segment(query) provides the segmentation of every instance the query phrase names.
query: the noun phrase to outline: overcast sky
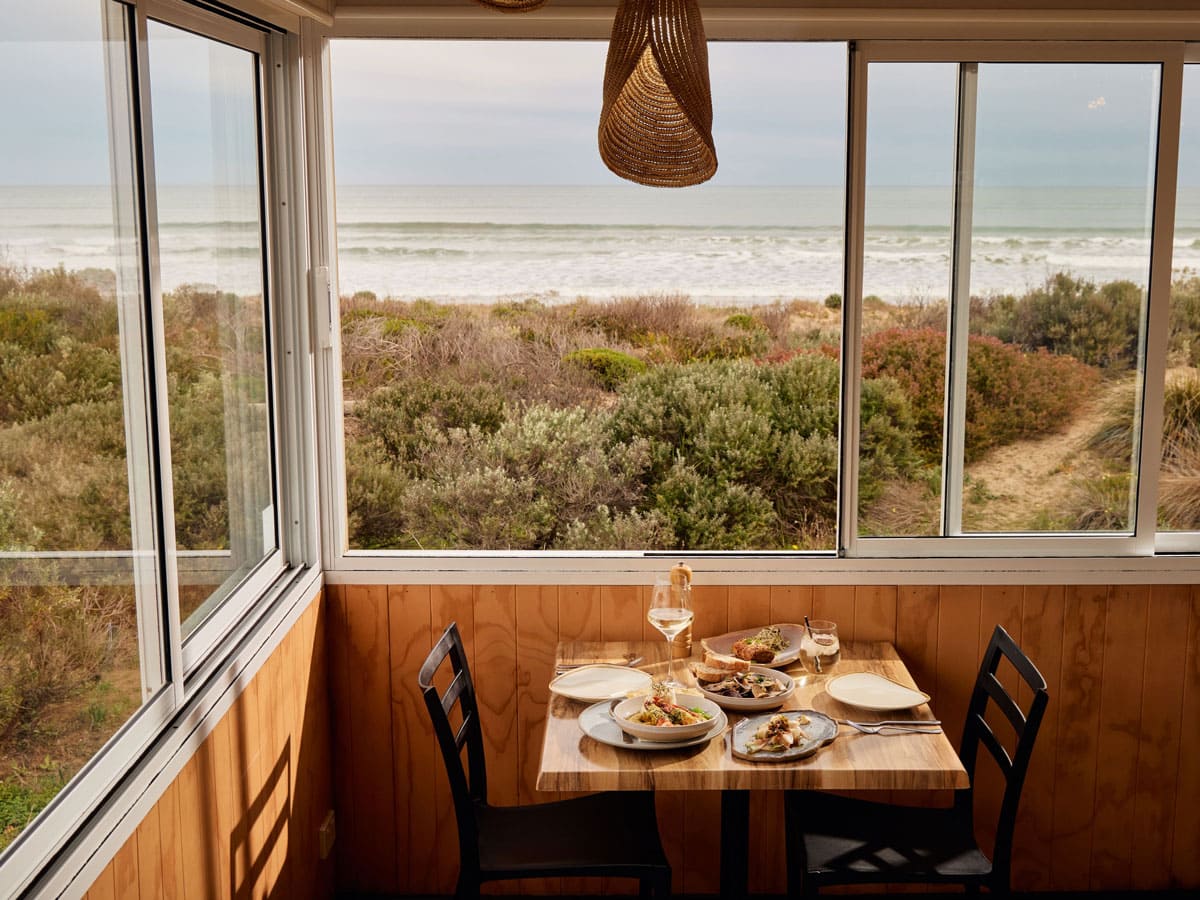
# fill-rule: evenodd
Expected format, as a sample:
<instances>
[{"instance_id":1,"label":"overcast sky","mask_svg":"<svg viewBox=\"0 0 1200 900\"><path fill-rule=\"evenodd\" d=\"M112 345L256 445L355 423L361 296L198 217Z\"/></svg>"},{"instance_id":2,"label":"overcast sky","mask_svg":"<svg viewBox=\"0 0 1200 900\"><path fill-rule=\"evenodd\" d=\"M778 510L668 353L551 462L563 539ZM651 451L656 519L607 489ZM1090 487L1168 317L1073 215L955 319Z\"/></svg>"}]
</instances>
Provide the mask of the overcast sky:
<instances>
[{"instance_id":1,"label":"overcast sky","mask_svg":"<svg viewBox=\"0 0 1200 900\"><path fill-rule=\"evenodd\" d=\"M606 51L604 42L542 42L340 41L333 46L334 106L337 177L355 184L617 184L601 162L595 145ZM977 183L984 185L1139 185L1147 183L1155 91L1153 66L984 66L980 76ZM0 184L96 184L108 181L107 118L97 0L0 0L5 28L0 39L0 120L7 125L0 146ZM714 134L720 163L715 184L840 184L844 165L845 46L841 44L727 43L710 43L710 72L714 109ZM953 164L954 66L874 66L871 71L869 180L876 184L946 184ZM154 140L173 159L173 180L209 181L211 154L196 146L194 129L163 129ZM1200 186L1200 66L1189 67L1180 183Z\"/></svg>"}]
</instances>

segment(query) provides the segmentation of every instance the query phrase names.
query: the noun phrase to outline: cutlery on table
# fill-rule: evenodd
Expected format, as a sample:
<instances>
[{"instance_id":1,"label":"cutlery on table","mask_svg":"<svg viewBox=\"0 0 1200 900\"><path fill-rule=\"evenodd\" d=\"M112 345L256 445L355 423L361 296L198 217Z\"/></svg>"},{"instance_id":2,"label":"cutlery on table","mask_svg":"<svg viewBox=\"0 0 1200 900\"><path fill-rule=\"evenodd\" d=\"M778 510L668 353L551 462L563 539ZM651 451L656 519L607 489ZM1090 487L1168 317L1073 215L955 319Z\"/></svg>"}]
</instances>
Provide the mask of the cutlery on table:
<instances>
[{"instance_id":1,"label":"cutlery on table","mask_svg":"<svg viewBox=\"0 0 1200 900\"><path fill-rule=\"evenodd\" d=\"M634 667L643 662L643 656L634 657L616 657L604 659L597 659L582 661L573 661L557 664L555 668L556 674L563 674L568 671L587 666L598 665L608 665Z\"/></svg>"},{"instance_id":2,"label":"cutlery on table","mask_svg":"<svg viewBox=\"0 0 1200 900\"><path fill-rule=\"evenodd\" d=\"M898 734L940 734L942 730L942 723L940 719L891 719L880 722L858 722L847 719L838 719L838 725L847 725L865 734L893 733Z\"/></svg>"}]
</instances>

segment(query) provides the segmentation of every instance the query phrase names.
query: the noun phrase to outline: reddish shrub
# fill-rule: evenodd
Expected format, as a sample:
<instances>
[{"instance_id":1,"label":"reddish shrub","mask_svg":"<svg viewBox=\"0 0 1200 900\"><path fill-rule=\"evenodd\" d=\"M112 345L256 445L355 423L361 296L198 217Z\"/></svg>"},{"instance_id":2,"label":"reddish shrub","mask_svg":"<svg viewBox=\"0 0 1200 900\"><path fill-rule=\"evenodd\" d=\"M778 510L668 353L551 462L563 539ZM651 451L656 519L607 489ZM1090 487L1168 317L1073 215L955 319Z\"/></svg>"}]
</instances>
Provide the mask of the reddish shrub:
<instances>
[{"instance_id":1,"label":"reddish shrub","mask_svg":"<svg viewBox=\"0 0 1200 900\"><path fill-rule=\"evenodd\" d=\"M991 447L1053 431L1068 421L1079 397L1099 381L1098 371L1068 356L1055 356L1044 351L1028 352L994 338L972 335L968 343L965 454L970 461ZM865 337L863 344L863 378L892 377L910 398L916 424L915 443L928 460L937 461L941 454L945 387L946 333L932 329L888 329Z\"/></svg>"}]
</instances>

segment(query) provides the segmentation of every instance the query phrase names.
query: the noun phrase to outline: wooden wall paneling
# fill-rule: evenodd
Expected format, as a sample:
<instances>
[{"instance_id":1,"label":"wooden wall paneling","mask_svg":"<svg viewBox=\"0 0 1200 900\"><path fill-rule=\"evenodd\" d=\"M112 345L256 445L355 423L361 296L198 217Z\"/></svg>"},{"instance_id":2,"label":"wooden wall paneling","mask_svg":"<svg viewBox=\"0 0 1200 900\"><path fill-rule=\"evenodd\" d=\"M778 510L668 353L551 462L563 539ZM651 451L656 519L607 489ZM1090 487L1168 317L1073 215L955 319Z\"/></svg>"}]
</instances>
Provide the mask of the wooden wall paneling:
<instances>
[{"instance_id":1,"label":"wooden wall paneling","mask_svg":"<svg viewBox=\"0 0 1200 900\"><path fill-rule=\"evenodd\" d=\"M1135 891L1169 888L1178 782L1181 725L1191 593L1190 587L1158 585L1152 588L1148 614L1147 649L1142 696L1142 717L1137 766L1137 785L1132 833L1132 883ZM1194 721L1186 724L1193 744L1197 726Z\"/></svg>"},{"instance_id":2,"label":"wooden wall paneling","mask_svg":"<svg viewBox=\"0 0 1200 900\"><path fill-rule=\"evenodd\" d=\"M110 863L101 873L89 889L87 895L87 900L116 900L114 863Z\"/></svg>"},{"instance_id":3,"label":"wooden wall paneling","mask_svg":"<svg viewBox=\"0 0 1200 900\"><path fill-rule=\"evenodd\" d=\"M173 782L164 792L157 803L161 854L162 897L166 900L185 900L181 825L179 815L178 790L177 782Z\"/></svg>"},{"instance_id":4,"label":"wooden wall paneling","mask_svg":"<svg viewBox=\"0 0 1200 900\"><path fill-rule=\"evenodd\" d=\"M897 588L895 645L899 654L920 690L931 696L930 706L935 714L939 713L937 693L937 659L940 599L937 586L912 586L902 585ZM929 792L909 791L894 791L893 802L909 805L931 805L937 802L949 804L949 793L944 797L932 797Z\"/></svg>"},{"instance_id":5,"label":"wooden wall paneling","mask_svg":"<svg viewBox=\"0 0 1200 900\"><path fill-rule=\"evenodd\" d=\"M474 589L468 585L433 585L430 589L431 642L436 641L451 622L457 623L467 656L467 665L473 674L477 671L474 616ZM435 775L437 795L435 810L437 843L436 892L442 894L453 894L457 882L459 855L456 823L447 773L444 766L437 766ZM445 668L439 674L445 679L439 682L439 690L445 691L450 685L449 669ZM452 714L455 728L462 722L456 709Z\"/></svg>"},{"instance_id":6,"label":"wooden wall paneling","mask_svg":"<svg viewBox=\"0 0 1200 900\"><path fill-rule=\"evenodd\" d=\"M959 747L970 696L978 672L979 660L978 640L983 590L977 586L944 586L940 588L939 627L937 650L937 706L933 711L943 722L945 731L954 747Z\"/></svg>"},{"instance_id":7,"label":"wooden wall paneling","mask_svg":"<svg viewBox=\"0 0 1200 900\"><path fill-rule=\"evenodd\" d=\"M285 802L279 789L281 772L286 778L286 768L280 770L281 754L286 753L283 746L278 656L278 650L263 666L256 675L259 722L255 739L265 751L260 756L259 780L250 807L255 817L261 820L263 839L259 858L255 862L253 883L256 887L261 886L268 893L286 894L287 886L281 883L280 826L286 813Z\"/></svg>"},{"instance_id":8,"label":"wooden wall paneling","mask_svg":"<svg viewBox=\"0 0 1200 900\"><path fill-rule=\"evenodd\" d=\"M896 586L857 586L855 590L854 631L856 640L865 641L883 641L894 642L896 638L898 592Z\"/></svg>"},{"instance_id":9,"label":"wooden wall paneling","mask_svg":"<svg viewBox=\"0 0 1200 900\"><path fill-rule=\"evenodd\" d=\"M710 827L711 823L720 821L720 797L718 792L685 792L683 800L684 812L684 861L682 870L675 871L675 891L689 893L713 893L719 888L719 837L716 830ZM731 630L729 588L723 585L693 584L692 596L694 614L693 633L696 644L703 637L721 634Z\"/></svg>"},{"instance_id":10,"label":"wooden wall paneling","mask_svg":"<svg viewBox=\"0 0 1200 900\"><path fill-rule=\"evenodd\" d=\"M294 893L304 886L313 886L317 880L313 862L317 858L316 847L307 841L309 828L302 827L300 823L320 822L320 817L309 806L309 798L304 795L300 755L303 730L304 705L307 699L305 689L308 681L311 656L305 651L315 606L301 616L281 645L283 682L289 754L288 765L288 800L289 804L285 842L287 854L284 860L284 877Z\"/></svg>"},{"instance_id":11,"label":"wooden wall paneling","mask_svg":"<svg viewBox=\"0 0 1200 900\"><path fill-rule=\"evenodd\" d=\"M1063 714L1059 724L1052 844L1051 886L1057 890L1084 890L1088 888L1099 734L1100 693L1105 633L1107 592L1103 586L1068 586L1065 597L1063 644L1063 668L1060 687Z\"/></svg>"},{"instance_id":12,"label":"wooden wall paneling","mask_svg":"<svg viewBox=\"0 0 1200 900\"><path fill-rule=\"evenodd\" d=\"M517 741L520 770L518 796L522 804L545 802L558 798L555 792L540 792L535 789L544 731L544 723L549 697L548 683L552 679L559 624L557 587L520 585L516 587L517 721ZM522 893L562 894L562 879L522 879L518 884ZM631 594L624 597L623 604L640 610L635 587ZM606 609L602 593L602 623Z\"/></svg>"},{"instance_id":13,"label":"wooden wall paneling","mask_svg":"<svg viewBox=\"0 0 1200 900\"><path fill-rule=\"evenodd\" d=\"M319 860L319 827L334 805L331 774L333 770L332 741L332 722L329 698L330 665L325 635L328 625L328 604L321 602L313 605L311 626L301 650L308 656L310 663L305 685L306 698L303 709L298 768L300 783L297 788L298 797L308 797L307 805L302 804L297 827L305 838L304 853L315 876L314 882L318 897L331 897L334 889L334 860Z\"/></svg>"},{"instance_id":14,"label":"wooden wall paneling","mask_svg":"<svg viewBox=\"0 0 1200 900\"><path fill-rule=\"evenodd\" d=\"M1023 591L1019 586L994 585L982 587L976 670L996 626L1002 626L1020 646ZM979 754L976 772L974 806L977 836L985 850L991 855L1005 784L1004 775L985 750ZM1015 747L1016 735L1006 717L993 703L988 703L984 718L1011 755ZM1020 678L1010 664L1002 661L996 675L1013 698L1018 697Z\"/></svg>"},{"instance_id":15,"label":"wooden wall paneling","mask_svg":"<svg viewBox=\"0 0 1200 900\"><path fill-rule=\"evenodd\" d=\"M1146 637L1150 591L1149 586L1112 586L1108 593L1104 647L1092 850L1089 878L1092 889L1129 890L1131 886L1131 861L1132 847L1130 828L1134 815L1138 743L1141 721L1141 677L1145 667Z\"/></svg>"},{"instance_id":16,"label":"wooden wall paneling","mask_svg":"<svg viewBox=\"0 0 1200 900\"><path fill-rule=\"evenodd\" d=\"M1027 586L1024 591L1022 619L1022 648L1035 664L1047 682L1049 701L1031 761L1018 816L1014 845L1013 879L1015 890L1050 890L1051 837L1053 826L1053 804L1057 755L1057 733L1062 700L1059 688L1061 679L1063 621L1066 589L1061 586ZM1026 709L1032 694L1022 687L1018 701Z\"/></svg>"},{"instance_id":17,"label":"wooden wall paneling","mask_svg":"<svg viewBox=\"0 0 1200 900\"><path fill-rule=\"evenodd\" d=\"M349 888L366 892L386 892L395 890L397 876L395 852L396 827L390 682L391 674L388 614L388 588L384 586L347 586L345 590L350 684L349 702L354 736L352 747L356 794L354 808L360 824L354 835L356 846L349 849L351 859Z\"/></svg>"},{"instance_id":18,"label":"wooden wall paneling","mask_svg":"<svg viewBox=\"0 0 1200 900\"><path fill-rule=\"evenodd\" d=\"M329 661L329 688L331 716L334 798L338 837L335 843L335 880L339 887L345 889L355 882L352 867L359 817L355 808L355 773L353 767L353 730L349 701L351 689L348 632L348 616L344 585L329 585L324 589L328 613L325 639Z\"/></svg>"},{"instance_id":19,"label":"wooden wall paneling","mask_svg":"<svg viewBox=\"0 0 1200 900\"><path fill-rule=\"evenodd\" d=\"M584 640L598 640L601 633L601 590L599 586L574 585L558 586L558 636L561 641ZM591 879L564 878L562 884L564 894L581 895L596 892L596 883ZM512 788L514 799L507 802L516 802L517 776L519 769L519 761L516 756L515 733L512 742L512 759L510 764L513 775ZM503 883L497 886L497 892L511 893L516 891L516 884ZM511 662L514 678L516 667L514 644L514 657ZM509 630L510 637L515 636L515 625ZM563 797L582 796L576 793L569 794L563 793ZM515 696L515 691L510 691L510 695Z\"/></svg>"},{"instance_id":20,"label":"wooden wall paneling","mask_svg":"<svg viewBox=\"0 0 1200 900\"><path fill-rule=\"evenodd\" d=\"M210 900L216 889L210 878L210 871L206 858L206 848L201 836L204 829L212 823L205 810L201 784L203 777L203 760L198 751L184 766L176 780L179 790L179 803L181 850L183 869L184 897L188 900Z\"/></svg>"},{"instance_id":21,"label":"wooden wall paneling","mask_svg":"<svg viewBox=\"0 0 1200 900\"><path fill-rule=\"evenodd\" d=\"M813 602L813 588L808 585L775 585L770 587L770 607L769 618L772 623L802 623L805 615L812 616Z\"/></svg>"},{"instance_id":22,"label":"wooden wall paneling","mask_svg":"<svg viewBox=\"0 0 1200 900\"><path fill-rule=\"evenodd\" d=\"M1200 796L1200 755L1190 743L1181 742L1180 751L1177 795L1192 800L1177 804L1174 827L1171 878L1172 887L1200 887L1200 853L1196 852L1200 844L1200 803L1195 802ZM1185 670L1184 697L1180 719L1184 723L1183 734L1190 736L1190 741L1194 742L1197 726L1200 721L1200 585L1192 586Z\"/></svg>"},{"instance_id":23,"label":"wooden wall paneling","mask_svg":"<svg viewBox=\"0 0 1200 900\"><path fill-rule=\"evenodd\" d=\"M262 766L265 757L258 698L261 686L256 678L247 684L227 715L229 722L228 738L231 762L234 768L233 790L234 804L238 814L230 840L231 884L233 893L243 896L252 891L264 862L264 854L267 838L265 817L257 813L255 807L264 779Z\"/></svg>"},{"instance_id":24,"label":"wooden wall paneling","mask_svg":"<svg viewBox=\"0 0 1200 900\"><path fill-rule=\"evenodd\" d=\"M134 836L137 846L137 865L139 888L139 896L147 900L164 897L162 873L162 861L163 857L160 836L159 807L157 803L149 811L137 828Z\"/></svg>"},{"instance_id":25,"label":"wooden wall paneling","mask_svg":"<svg viewBox=\"0 0 1200 900\"><path fill-rule=\"evenodd\" d=\"M438 883L438 844L434 826L437 797L437 773L444 769L426 706L418 684L420 667L441 632L435 635L432 617L431 592L429 586L393 586L388 589L390 664L389 689L393 751L395 830L393 854L397 862L398 891L409 893L433 893Z\"/></svg>"},{"instance_id":26,"label":"wooden wall paneling","mask_svg":"<svg viewBox=\"0 0 1200 900\"><path fill-rule=\"evenodd\" d=\"M116 900L139 900L140 890L139 886L137 844L135 831L115 855L110 867L113 872L113 887Z\"/></svg>"},{"instance_id":27,"label":"wooden wall paneling","mask_svg":"<svg viewBox=\"0 0 1200 900\"><path fill-rule=\"evenodd\" d=\"M761 627L772 623L771 616L771 590L769 586L744 585L746 586L728 586L727 591L727 629L731 631Z\"/></svg>"},{"instance_id":28,"label":"wooden wall paneling","mask_svg":"<svg viewBox=\"0 0 1200 900\"><path fill-rule=\"evenodd\" d=\"M645 620L640 587L636 585L607 585L600 588L601 608L601 640L637 641L644 639L643 624Z\"/></svg>"},{"instance_id":29,"label":"wooden wall paneling","mask_svg":"<svg viewBox=\"0 0 1200 900\"><path fill-rule=\"evenodd\" d=\"M233 756L230 748L229 735L232 709L221 720L206 741L212 748L209 758L211 769L209 775L214 786L215 828L212 837L215 847L218 874L217 893L213 896L228 900L233 896L231 872L232 848L231 837L235 831L239 808L235 795L233 769Z\"/></svg>"},{"instance_id":30,"label":"wooden wall paneling","mask_svg":"<svg viewBox=\"0 0 1200 900\"><path fill-rule=\"evenodd\" d=\"M839 638L848 641L856 639L855 622L855 587L843 585L835 586L818 586L813 589L813 618L835 621L838 626Z\"/></svg>"}]
</instances>

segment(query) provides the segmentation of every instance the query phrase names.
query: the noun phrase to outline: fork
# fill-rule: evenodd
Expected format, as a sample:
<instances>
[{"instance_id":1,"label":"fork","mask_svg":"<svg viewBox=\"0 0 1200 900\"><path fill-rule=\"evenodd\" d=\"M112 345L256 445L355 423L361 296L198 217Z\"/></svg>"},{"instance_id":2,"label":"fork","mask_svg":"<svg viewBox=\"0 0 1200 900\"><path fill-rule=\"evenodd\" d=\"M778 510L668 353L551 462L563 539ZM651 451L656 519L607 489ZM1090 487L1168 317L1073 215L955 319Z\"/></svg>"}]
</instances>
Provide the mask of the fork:
<instances>
[{"instance_id":1,"label":"fork","mask_svg":"<svg viewBox=\"0 0 1200 900\"><path fill-rule=\"evenodd\" d=\"M866 734L879 734L883 732L927 734L934 734L941 733L940 720L894 720L871 723L856 722L849 720L839 719L837 723L846 725Z\"/></svg>"}]
</instances>

